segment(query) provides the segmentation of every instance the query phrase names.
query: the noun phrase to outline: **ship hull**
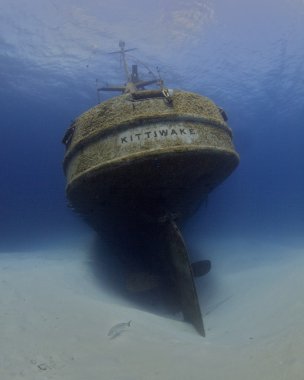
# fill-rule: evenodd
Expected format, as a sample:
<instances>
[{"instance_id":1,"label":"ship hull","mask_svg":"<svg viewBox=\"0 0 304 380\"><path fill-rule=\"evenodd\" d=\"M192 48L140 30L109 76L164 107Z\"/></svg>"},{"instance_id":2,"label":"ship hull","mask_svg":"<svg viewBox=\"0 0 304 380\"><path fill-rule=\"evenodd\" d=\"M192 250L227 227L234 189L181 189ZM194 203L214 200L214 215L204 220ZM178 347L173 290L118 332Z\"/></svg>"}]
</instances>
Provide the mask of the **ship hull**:
<instances>
[{"instance_id":1,"label":"ship hull","mask_svg":"<svg viewBox=\"0 0 304 380\"><path fill-rule=\"evenodd\" d=\"M232 134L222 115L221 110L209 99L192 93L175 91L169 100L160 90L159 95L142 91L137 94L126 94L104 102L81 115L71 126L64 138L67 148L64 160L64 168L67 181L66 193L71 207L78 213L107 241L111 243L111 253L115 253L124 265L126 289L147 289L154 292L156 287L157 299L164 297L175 310L182 309L185 319L191 322L200 334L204 335L203 321L195 288L192 268L187 255L187 250L178 226L196 211L211 191L228 177L238 165L239 159L232 142Z\"/></svg>"},{"instance_id":2,"label":"ship hull","mask_svg":"<svg viewBox=\"0 0 304 380\"><path fill-rule=\"evenodd\" d=\"M65 155L64 166L67 179L67 196L73 208L87 219L97 230L103 221L108 224L113 217L123 220L129 217L152 219L159 219L168 214L173 214L182 219L192 214L209 192L229 176L238 164L239 158L233 147L231 132L216 106L210 100L191 93L178 92L169 106L162 98L130 101L128 96L124 95L103 103L77 118L73 139Z\"/></svg>"}]
</instances>

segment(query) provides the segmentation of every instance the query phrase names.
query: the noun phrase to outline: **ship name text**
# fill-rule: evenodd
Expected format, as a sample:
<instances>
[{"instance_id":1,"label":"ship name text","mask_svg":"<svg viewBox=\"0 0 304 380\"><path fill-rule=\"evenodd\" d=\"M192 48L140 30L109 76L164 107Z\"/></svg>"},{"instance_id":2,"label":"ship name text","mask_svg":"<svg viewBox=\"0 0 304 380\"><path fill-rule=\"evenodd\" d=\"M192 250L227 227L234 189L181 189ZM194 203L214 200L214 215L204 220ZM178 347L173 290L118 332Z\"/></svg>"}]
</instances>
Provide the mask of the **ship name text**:
<instances>
[{"instance_id":1,"label":"ship name text","mask_svg":"<svg viewBox=\"0 0 304 380\"><path fill-rule=\"evenodd\" d=\"M120 144L126 144L136 142L140 142L144 140L155 139L159 139L179 137L190 137L197 134L193 128L162 128L164 129L152 130L144 131L140 133L130 133L126 135L120 136Z\"/></svg>"}]
</instances>

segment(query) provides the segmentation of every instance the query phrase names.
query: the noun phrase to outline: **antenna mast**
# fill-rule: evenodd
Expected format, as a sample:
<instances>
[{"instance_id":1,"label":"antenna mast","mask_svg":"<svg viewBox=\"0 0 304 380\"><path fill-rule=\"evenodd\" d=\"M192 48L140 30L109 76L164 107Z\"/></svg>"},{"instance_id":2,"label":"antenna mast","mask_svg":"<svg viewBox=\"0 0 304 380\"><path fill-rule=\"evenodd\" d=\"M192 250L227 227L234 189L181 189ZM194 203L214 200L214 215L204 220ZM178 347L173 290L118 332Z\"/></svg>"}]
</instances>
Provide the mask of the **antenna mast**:
<instances>
[{"instance_id":1,"label":"antenna mast","mask_svg":"<svg viewBox=\"0 0 304 380\"><path fill-rule=\"evenodd\" d=\"M125 75L126 82L129 82L130 80L128 66L126 61L125 50L125 42L121 40L119 42L120 52L123 63Z\"/></svg>"}]
</instances>

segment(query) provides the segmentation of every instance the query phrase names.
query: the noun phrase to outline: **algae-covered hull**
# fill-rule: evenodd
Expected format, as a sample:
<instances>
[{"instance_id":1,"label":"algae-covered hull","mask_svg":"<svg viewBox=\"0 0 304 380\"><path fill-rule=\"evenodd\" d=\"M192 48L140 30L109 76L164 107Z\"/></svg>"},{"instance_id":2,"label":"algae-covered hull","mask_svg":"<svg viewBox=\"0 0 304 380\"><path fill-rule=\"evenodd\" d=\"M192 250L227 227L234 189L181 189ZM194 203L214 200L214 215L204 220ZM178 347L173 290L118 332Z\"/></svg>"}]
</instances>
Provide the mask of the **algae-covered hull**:
<instances>
[{"instance_id":1,"label":"algae-covered hull","mask_svg":"<svg viewBox=\"0 0 304 380\"><path fill-rule=\"evenodd\" d=\"M112 215L124 217L127 213L146 218L160 218L169 213L182 218L192 213L208 193L228 176L238 164L238 156L232 144L231 132L224 120L218 107L208 99L192 93L175 91L169 101L160 93L158 97L149 97L152 91L147 91L147 97L135 98L130 94L115 97L89 110L80 116L72 126L73 133L68 145L64 161L64 167L67 180L67 195L71 205L95 226L102 222L110 222Z\"/></svg>"}]
</instances>

